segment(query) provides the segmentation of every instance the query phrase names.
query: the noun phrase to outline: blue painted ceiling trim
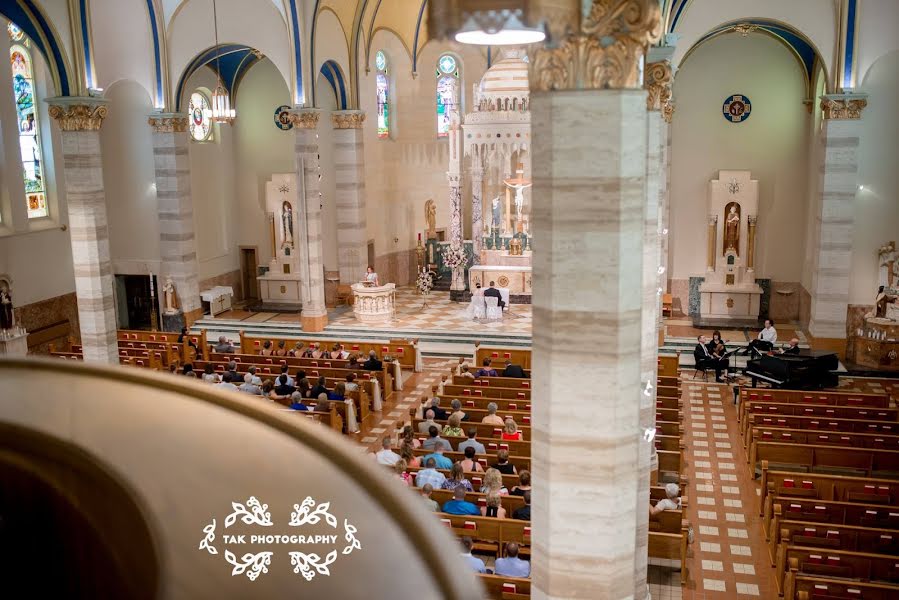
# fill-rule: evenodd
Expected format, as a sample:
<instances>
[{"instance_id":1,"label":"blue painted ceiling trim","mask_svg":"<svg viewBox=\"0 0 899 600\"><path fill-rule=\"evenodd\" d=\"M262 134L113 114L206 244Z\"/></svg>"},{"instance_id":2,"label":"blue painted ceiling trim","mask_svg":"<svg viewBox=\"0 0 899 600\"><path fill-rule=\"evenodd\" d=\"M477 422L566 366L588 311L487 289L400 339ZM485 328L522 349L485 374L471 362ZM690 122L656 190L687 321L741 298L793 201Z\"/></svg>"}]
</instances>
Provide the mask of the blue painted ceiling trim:
<instances>
[{"instance_id":1,"label":"blue painted ceiling trim","mask_svg":"<svg viewBox=\"0 0 899 600\"><path fill-rule=\"evenodd\" d=\"M419 11L413 44L413 60L412 69L413 73L417 73L417 67L419 40L420 31L426 5L427 5L427 0L423 0Z\"/></svg>"},{"instance_id":2,"label":"blue painted ceiling trim","mask_svg":"<svg viewBox=\"0 0 899 600\"><path fill-rule=\"evenodd\" d=\"M848 5L846 31L846 37L842 84L842 88L853 88L853 65L855 38L855 32L857 4L857 0L849 0Z\"/></svg>"},{"instance_id":3,"label":"blue painted ceiling trim","mask_svg":"<svg viewBox=\"0 0 899 600\"><path fill-rule=\"evenodd\" d=\"M79 5L81 32L85 63L85 80L87 89L95 87L93 77L92 49L89 25L89 17L87 7L87 0L80 0Z\"/></svg>"},{"instance_id":4,"label":"blue painted ceiling trim","mask_svg":"<svg viewBox=\"0 0 899 600\"><path fill-rule=\"evenodd\" d=\"M337 100L339 110L347 110L347 93L344 76L337 63L332 60L327 60L322 66L320 71L324 76L331 86Z\"/></svg>"},{"instance_id":5,"label":"blue painted ceiling trim","mask_svg":"<svg viewBox=\"0 0 899 600\"><path fill-rule=\"evenodd\" d=\"M669 25L669 32L674 32L676 27L677 23L690 0L673 0L674 4L672 4L671 10L673 14L672 18Z\"/></svg>"},{"instance_id":6,"label":"blue painted ceiling trim","mask_svg":"<svg viewBox=\"0 0 899 600\"><path fill-rule=\"evenodd\" d=\"M159 23L154 0L146 0L153 42L155 81L155 106L158 108L163 108L165 104L165 92L163 82L163 64L161 50Z\"/></svg>"},{"instance_id":7,"label":"blue painted ceiling trim","mask_svg":"<svg viewBox=\"0 0 899 600\"><path fill-rule=\"evenodd\" d=\"M353 90L355 106L359 106L360 102L359 93L359 65L357 64L360 47L360 38L362 34L362 20L364 17L368 2L368 0L362 0L361 5L357 13L358 17L358 23L354 19L355 36L353 42L353 55L349 57L351 73L351 77L355 83Z\"/></svg>"},{"instance_id":8,"label":"blue painted ceiling trim","mask_svg":"<svg viewBox=\"0 0 899 600\"><path fill-rule=\"evenodd\" d=\"M259 61L255 50L245 45L239 44L223 44L217 47L208 49L201 53L188 64L179 80L176 90L175 102L177 111L181 111L185 84L192 74L204 66L209 66L222 80L223 85L232 96L232 100L237 85L247 70Z\"/></svg>"},{"instance_id":9,"label":"blue painted ceiling trim","mask_svg":"<svg viewBox=\"0 0 899 600\"><path fill-rule=\"evenodd\" d=\"M301 40L299 24L299 15L296 3L296 0L290 0L290 12L293 34L296 86L296 95L295 102L299 104L303 104L305 100L305 95L303 81L303 73L301 49ZM316 0L316 10L318 5L318 0ZM313 28L314 26L315 18L313 18Z\"/></svg>"},{"instance_id":10,"label":"blue painted ceiling trim","mask_svg":"<svg viewBox=\"0 0 899 600\"><path fill-rule=\"evenodd\" d=\"M315 53L316 31L317 22L319 14L319 8L320 0L316 0L313 9L313 15L310 36L311 41L309 50L310 54L310 63L314 70L315 62ZM315 107L315 87L314 82L311 88L312 104Z\"/></svg>"},{"instance_id":11,"label":"blue painted ceiling trim","mask_svg":"<svg viewBox=\"0 0 899 600\"><path fill-rule=\"evenodd\" d=\"M60 44L54 37L52 28L42 14L31 0L17 0L16 2L4 1L0 4L0 13L15 24L30 38L32 42L43 55L58 78L58 88L57 93L61 96L67 96L71 95L70 78Z\"/></svg>"}]
</instances>

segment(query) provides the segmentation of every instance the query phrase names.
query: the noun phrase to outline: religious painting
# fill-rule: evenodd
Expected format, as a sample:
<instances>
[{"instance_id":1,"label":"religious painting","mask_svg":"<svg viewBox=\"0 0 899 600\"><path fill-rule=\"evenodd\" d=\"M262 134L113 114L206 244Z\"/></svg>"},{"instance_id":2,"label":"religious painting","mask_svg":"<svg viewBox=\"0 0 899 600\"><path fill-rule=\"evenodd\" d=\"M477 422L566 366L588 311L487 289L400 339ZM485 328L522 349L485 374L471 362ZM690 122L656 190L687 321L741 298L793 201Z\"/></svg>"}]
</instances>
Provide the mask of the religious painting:
<instances>
[{"instance_id":1,"label":"religious painting","mask_svg":"<svg viewBox=\"0 0 899 600\"><path fill-rule=\"evenodd\" d=\"M724 239L722 247L722 255L730 251L734 251L738 257L740 253L739 248L741 221L741 208L738 202L731 202L726 205L725 210L724 233Z\"/></svg>"},{"instance_id":2,"label":"religious painting","mask_svg":"<svg viewBox=\"0 0 899 600\"><path fill-rule=\"evenodd\" d=\"M383 51L376 52L376 66L377 70L376 81L376 92L378 111L377 129L379 138L384 139L389 138L390 130L390 84L388 72L388 63L386 55Z\"/></svg>"},{"instance_id":3,"label":"religious painting","mask_svg":"<svg viewBox=\"0 0 899 600\"><path fill-rule=\"evenodd\" d=\"M460 82L456 59L448 53L438 59L437 78L437 131L438 137L447 137L451 126L452 115L459 111L459 92Z\"/></svg>"},{"instance_id":4,"label":"religious painting","mask_svg":"<svg viewBox=\"0 0 899 600\"><path fill-rule=\"evenodd\" d=\"M292 248L293 246L294 235L293 214L292 206L290 202L286 200L282 203L281 217L282 241L282 248Z\"/></svg>"}]
</instances>

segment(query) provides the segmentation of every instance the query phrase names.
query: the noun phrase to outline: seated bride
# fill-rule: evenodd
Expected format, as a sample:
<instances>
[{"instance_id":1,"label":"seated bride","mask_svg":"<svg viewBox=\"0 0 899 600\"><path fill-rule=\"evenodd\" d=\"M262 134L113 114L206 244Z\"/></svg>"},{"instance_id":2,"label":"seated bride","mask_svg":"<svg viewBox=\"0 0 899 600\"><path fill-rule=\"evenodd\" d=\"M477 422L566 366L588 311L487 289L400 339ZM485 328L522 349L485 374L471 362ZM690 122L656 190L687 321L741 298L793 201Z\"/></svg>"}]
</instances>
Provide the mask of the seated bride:
<instances>
[{"instance_id":1,"label":"seated bride","mask_svg":"<svg viewBox=\"0 0 899 600\"><path fill-rule=\"evenodd\" d=\"M486 307L483 289L482 289L480 284L476 284L476 289L473 291L470 303L466 310L466 314L467 318L474 320L484 319L486 316Z\"/></svg>"}]
</instances>

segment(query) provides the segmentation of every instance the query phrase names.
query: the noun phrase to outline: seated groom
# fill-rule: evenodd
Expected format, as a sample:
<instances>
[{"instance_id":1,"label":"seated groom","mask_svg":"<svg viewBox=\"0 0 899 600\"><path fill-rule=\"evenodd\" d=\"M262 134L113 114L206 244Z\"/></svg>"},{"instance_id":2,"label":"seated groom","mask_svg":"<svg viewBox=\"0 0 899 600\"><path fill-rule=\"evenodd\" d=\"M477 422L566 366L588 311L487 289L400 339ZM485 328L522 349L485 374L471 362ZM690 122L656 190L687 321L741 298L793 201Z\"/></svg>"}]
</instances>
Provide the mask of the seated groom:
<instances>
[{"instance_id":1,"label":"seated groom","mask_svg":"<svg viewBox=\"0 0 899 600\"><path fill-rule=\"evenodd\" d=\"M699 336L697 345L694 350L694 357L697 370L703 368L710 369L714 369L716 374L716 382L722 382L722 373L727 367L727 360L714 357L709 351L707 344L707 339L703 336Z\"/></svg>"},{"instance_id":2,"label":"seated groom","mask_svg":"<svg viewBox=\"0 0 899 600\"><path fill-rule=\"evenodd\" d=\"M488 289L484 291L484 297L497 297L497 304L501 309L505 307L505 303L502 299L502 296L499 290L495 288L495 282L490 280Z\"/></svg>"}]
</instances>

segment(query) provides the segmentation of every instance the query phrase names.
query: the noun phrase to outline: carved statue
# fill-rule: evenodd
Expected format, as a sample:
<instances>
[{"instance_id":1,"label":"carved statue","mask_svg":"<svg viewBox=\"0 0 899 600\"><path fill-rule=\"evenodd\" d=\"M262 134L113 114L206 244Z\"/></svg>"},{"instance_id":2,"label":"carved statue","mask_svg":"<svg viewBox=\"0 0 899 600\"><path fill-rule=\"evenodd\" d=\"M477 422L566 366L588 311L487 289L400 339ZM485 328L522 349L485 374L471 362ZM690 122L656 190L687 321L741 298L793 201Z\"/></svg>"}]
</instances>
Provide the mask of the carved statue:
<instances>
[{"instance_id":1,"label":"carved statue","mask_svg":"<svg viewBox=\"0 0 899 600\"><path fill-rule=\"evenodd\" d=\"M425 215L427 228L427 239L437 239L436 228L436 204L433 199L428 199L425 203Z\"/></svg>"},{"instance_id":2,"label":"carved statue","mask_svg":"<svg viewBox=\"0 0 899 600\"><path fill-rule=\"evenodd\" d=\"M294 237L293 214L292 207L289 201L285 200L282 204L281 219L282 235L283 239L282 248L292 248Z\"/></svg>"},{"instance_id":3,"label":"carved statue","mask_svg":"<svg viewBox=\"0 0 899 600\"><path fill-rule=\"evenodd\" d=\"M499 196L498 196L491 200L492 212L492 227L498 228L501 222L502 217L501 212L501 200Z\"/></svg>"},{"instance_id":4,"label":"carved statue","mask_svg":"<svg viewBox=\"0 0 899 600\"><path fill-rule=\"evenodd\" d=\"M891 241L884 245L878 250L878 254L880 273L880 283L888 288L893 288L897 281L897 277L899 269L899 261L897 261L897 255L895 241Z\"/></svg>"},{"instance_id":5,"label":"carved statue","mask_svg":"<svg viewBox=\"0 0 899 600\"><path fill-rule=\"evenodd\" d=\"M723 253L732 250L739 255L740 218L739 205L735 203L730 203L729 208L724 226L725 231L724 236Z\"/></svg>"},{"instance_id":6,"label":"carved statue","mask_svg":"<svg viewBox=\"0 0 899 600\"><path fill-rule=\"evenodd\" d=\"M8 282L4 280L0 280L0 330L12 329L14 325L13 318L13 306L11 293Z\"/></svg>"},{"instance_id":7,"label":"carved statue","mask_svg":"<svg viewBox=\"0 0 899 600\"><path fill-rule=\"evenodd\" d=\"M167 277L162 289L164 297L164 314L170 315L175 314L178 312L179 305L176 290L173 282L171 278Z\"/></svg>"}]
</instances>

